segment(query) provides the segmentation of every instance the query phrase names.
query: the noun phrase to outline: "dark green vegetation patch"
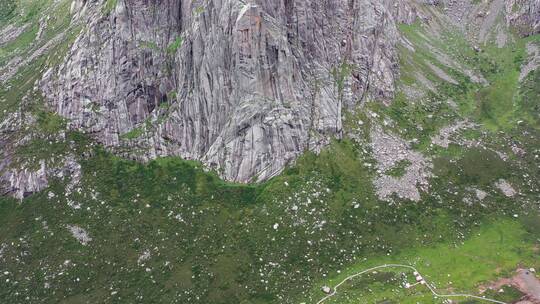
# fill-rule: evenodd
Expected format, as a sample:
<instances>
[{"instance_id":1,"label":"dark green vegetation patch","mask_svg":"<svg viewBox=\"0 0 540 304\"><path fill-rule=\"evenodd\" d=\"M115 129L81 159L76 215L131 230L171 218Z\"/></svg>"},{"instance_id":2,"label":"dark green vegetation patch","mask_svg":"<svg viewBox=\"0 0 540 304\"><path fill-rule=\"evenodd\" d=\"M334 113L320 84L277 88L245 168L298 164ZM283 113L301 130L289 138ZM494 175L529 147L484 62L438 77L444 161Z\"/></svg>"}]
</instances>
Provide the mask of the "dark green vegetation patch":
<instances>
[{"instance_id":1,"label":"dark green vegetation patch","mask_svg":"<svg viewBox=\"0 0 540 304\"><path fill-rule=\"evenodd\" d=\"M12 17L14 12L16 8L16 4L15 0L3 0L1 1L0 2L0 23L6 21Z\"/></svg>"}]
</instances>

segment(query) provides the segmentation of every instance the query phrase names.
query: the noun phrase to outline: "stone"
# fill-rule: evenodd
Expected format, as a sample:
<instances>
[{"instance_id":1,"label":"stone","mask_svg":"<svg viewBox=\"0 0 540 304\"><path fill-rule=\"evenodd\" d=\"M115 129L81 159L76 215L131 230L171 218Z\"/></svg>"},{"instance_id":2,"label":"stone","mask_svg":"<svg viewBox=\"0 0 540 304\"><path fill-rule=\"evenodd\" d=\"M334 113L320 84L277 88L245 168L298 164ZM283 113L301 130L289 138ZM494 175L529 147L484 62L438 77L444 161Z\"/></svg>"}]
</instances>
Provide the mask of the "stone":
<instances>
[{"instance_id":1,"label":"stone","mask_svg":"<svg viewBox=\"0 0 540 304\"><path fill-rule=\"evenodd\" d=\"M332 290L331 289L331 288L327 286L324 286L320 289L324 292L322 293L329 294L330 294Z\"/></svg>"}]
</instances>

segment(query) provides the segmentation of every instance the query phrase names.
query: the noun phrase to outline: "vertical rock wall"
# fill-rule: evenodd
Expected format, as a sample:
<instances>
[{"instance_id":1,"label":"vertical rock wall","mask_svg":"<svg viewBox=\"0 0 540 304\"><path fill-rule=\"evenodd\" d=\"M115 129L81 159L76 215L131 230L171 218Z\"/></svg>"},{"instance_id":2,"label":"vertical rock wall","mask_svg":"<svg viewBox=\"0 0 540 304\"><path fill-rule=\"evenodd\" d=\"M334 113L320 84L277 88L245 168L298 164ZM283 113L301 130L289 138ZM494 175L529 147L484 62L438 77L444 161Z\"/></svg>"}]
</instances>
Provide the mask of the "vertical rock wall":
<instances>
[{"instance_id":1,"label":"vertical rock wall","mask_svg":"<svg viewBox=\"0 0 540 304\"><path fill-rule=\"evenodd\" d=\"M506 19L508 23L513 26L517 29L519 33L525 36L540 33L540 0L507 0L506 3Z\"/></svg>"},{"instance_id":2,"label":"vertical rock wall","mask_svg":"<svg viewBox=\"0 0 540 304\"><path fill-rule=\"evenodd\" d=\"M215 168L227 179L244 182L265 179L274 175L306 149L317 150L335 136L341 136L341 113L344 108L352 108L367 98L389 101L394 95L394 81L398 71L395 44L398 40L396 21L412 22L415 12L402 4L372 0L326 1L261 0L253 1L219 0L204 1L172 0L147 1L139 0L119 0L113 11L108 11L101 1L79 1L74 5L77 11L85 10L89 26L77 40L66 60L59 69L48 72L41 86L51 105L58 113L70 120L70 127L91 133L101 142L111 148L129 146L128 155L142 160L162 155L178 155L191 159L198 159Z\"/></svg>"}]
</instances>

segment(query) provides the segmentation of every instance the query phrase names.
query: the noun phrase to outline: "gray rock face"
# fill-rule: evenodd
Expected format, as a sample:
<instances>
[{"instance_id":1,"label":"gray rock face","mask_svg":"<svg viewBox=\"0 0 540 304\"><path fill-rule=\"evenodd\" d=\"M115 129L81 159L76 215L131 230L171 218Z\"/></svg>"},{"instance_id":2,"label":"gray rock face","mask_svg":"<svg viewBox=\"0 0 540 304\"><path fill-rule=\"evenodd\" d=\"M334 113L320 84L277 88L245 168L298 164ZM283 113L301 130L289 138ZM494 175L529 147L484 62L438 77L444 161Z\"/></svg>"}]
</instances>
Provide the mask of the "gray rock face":
<instances>
[{"instance_id":1,"label":"gray rock face","mask_svg":"<svg viewBox=\"0 0 540 304\"><path fill-rule=\"evenodd\" d=\"M46 187L47 183L45 162L40 163L38 168L34 170L30 170L25 168L20 168L14 169L10 167L13 151L13 139L14 135L18 130L20 125L24 124L22 121L23 119L19 113L15 112L7 116L0 124L0 195L4 195L8 194L20 199L31 193L39 191Z\"/></svg>"},{"instance_id":2,"label":"gray rock face","mask_svg":"<svg viewBox=\"0 0 540 304\"><path fill-rule=\"evenodd\" d=\"M521 34L525 36L540 33L540 0L507 0L506 3L506 19L508 24L513 26L518 29Z\"/></svg>"},{"instance_id":3,"label":"gray rock face","mask_svg":"<svg viewBox=\"0 0 540 304\"><path fill-rule=\"evenodd\" d=\"M57 113L69 119L71 128L87 131L110 149L126 151L127 156L143 160L165 155L178 155L188 159L197 159L218 170L225 179L243 182L266 179L280 172L283 167L307 149L318 150L332 138L341 136L343 109L352 108L368 98L389 102L394 94L394 81L398 72L395 45L398 41L397 22L413 22L416 10L405 1L381 1L377 0L337 1L212 0L207 2L186 0L120 0L112 12L106 12L101 1L78 1L73 6L79 13L75 18L85 18L90 25L77 40L63 64L57 69L47 72L41 84L42 90Z\"/></svg>"},{"instance_id":4,"label":"gray rock face","mask_svg":"<svg viewBox=\"0 0 540 304\"><path fill-rule=\"evenodd\" d=\"M81 171L81 167L72 154L65 157L59 162L53 163L46 159L33 159L28 162L33 165L28 167L28 163L20 163L14 164L16 148L29 142L33 136L20 136L24 128L28 128L34 121L33 115L23 115L19 112L13 112L6 116L0 123L0 195L9 195L18 199L22 199L32 194L40 191L46 188L52 178L62 179L69 178L71 182L77 182L80 177Z\"/></svg>"},{"instance_id":5,"label":"gray rock face","mask_svg":"<svg viewBox=\"0 0 540 304\"><path fill-rule=\"evenodd\" d=\"M540 47L539 45L532 42L529 42L526 47L527 51L527 55L526 64L522 65L522 68L521 68L519 80L522 81L532 72L540 67Z\"/></svg>"},{"instance_id":6,"label":"gray rock face","mask_svg":"<svg viewBox=\"0 0 540 304\"><path fill-rule=\"evenodd\" d=\"M40 160L38 168L14 168L10 167L11 159L9 153L4 153L3 158L0 162L0 195L9 195L18 199L22 199L32 194L43 190L48 187L50 178L62 179L68 177L71 179L80 176L81 166L71 157L66 158L62 163L54 166L49 165L45 160ZM4 143L0 139L0 145Z\"/></svg>"}]
</instances>

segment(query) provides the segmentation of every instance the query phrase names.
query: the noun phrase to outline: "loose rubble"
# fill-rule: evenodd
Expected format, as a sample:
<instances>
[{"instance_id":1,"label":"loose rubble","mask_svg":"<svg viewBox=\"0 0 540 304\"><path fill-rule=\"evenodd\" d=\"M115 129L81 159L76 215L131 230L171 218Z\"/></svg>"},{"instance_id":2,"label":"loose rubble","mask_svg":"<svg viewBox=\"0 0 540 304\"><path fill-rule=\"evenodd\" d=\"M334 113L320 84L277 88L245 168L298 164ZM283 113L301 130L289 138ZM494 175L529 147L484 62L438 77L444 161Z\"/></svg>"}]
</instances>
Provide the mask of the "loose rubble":
<instances>
[{"instance_id":1,"label":"loose rubble","mask_svg":"<svg viewBox=\"0 0 540 304\"><path fill-rule=\"evenodd\" d=\"M92 239L89 235L87 231L75 225L66 225L67 229L70 231L74 238L76 238L81 244L86 246L90 241L91 243Z\"/></svg>"},{"instance_id":2,"label":"loose rubble","mask_svg":"<svg viewBox=\"0 0 540 304\"><path fill-rule=\"evenodd\" d=\"M451 140L451 137L460 130L474 127L475 125L467 121L459 121L452 125L442 128L437 135L432 138L432 143L441 147L448 148L451 143L458 143L455 141Z\"/></svg>"},{"instance_id":3,"label":"loose rubble","mask_svg":"<svg viewBox=\"0 0 540 304\"><path fill-rule=\"evenodd\" d=\"M377 162L377 167L379 175L374 182L377 193L380 199L387 201L392 201L392 195L395 194L399 197L417 202L421 199L420 191L427 191L429 188L429 179L432 175L431 173L432 165L430 161L419 152L413 151L408 143L397 136L385 133L380 127L375 127L371 132L371 147L373 152L373 156ZM391 169L399 162L404 160L410 161L410 165L406 168L403 176L399 177L390 176L383 173Z\"/></svg>"},{"instance_id":4,"label":"loose rubble","mask_svg":"<svg viewBox=\"0 0 540 304\"><path fill-rule=\"evenodd\" d=\"M507 197L514 197L517 193L517 192L512 186L512 185L505 180L502 179L495 183L495 186Z\"/></svg>"}]
</instances>

